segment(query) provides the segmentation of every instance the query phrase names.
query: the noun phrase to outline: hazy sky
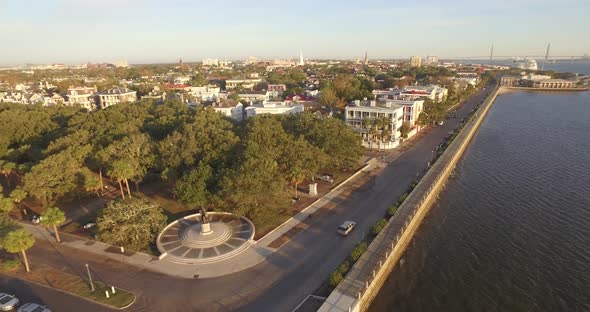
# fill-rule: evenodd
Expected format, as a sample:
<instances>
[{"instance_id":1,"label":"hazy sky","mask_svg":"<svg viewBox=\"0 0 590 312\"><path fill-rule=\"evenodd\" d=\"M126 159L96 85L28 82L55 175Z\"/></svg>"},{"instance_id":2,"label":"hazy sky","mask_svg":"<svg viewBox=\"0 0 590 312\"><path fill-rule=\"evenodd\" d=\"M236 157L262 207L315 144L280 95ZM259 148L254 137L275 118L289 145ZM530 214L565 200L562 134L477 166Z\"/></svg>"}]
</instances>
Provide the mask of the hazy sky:
<instances>
[{"instance_id":1,"label":"hazy sky","mask_svg":"<svg viewBox=\"0 0 590 312\"><path fill-rule=\"evenodd\" d=\"M580 55L590 52L590 0L490 0L484 1L452 0L448 1L338 0L242 0L192 0L0 0L0 64L109 62L126 58L130 63L151 62L172 62L181 57L186 61L199 61L204 57L243 59L249 55L264 58L289 58L298 56L300 48L306 58L362 58L367 49L370 58L396 58L414 55L437 55L441 57L488 56L491 43L495 44L495 55L544 55L547 43L551 42L553 55Z\"/></svg>"}]
</instances>

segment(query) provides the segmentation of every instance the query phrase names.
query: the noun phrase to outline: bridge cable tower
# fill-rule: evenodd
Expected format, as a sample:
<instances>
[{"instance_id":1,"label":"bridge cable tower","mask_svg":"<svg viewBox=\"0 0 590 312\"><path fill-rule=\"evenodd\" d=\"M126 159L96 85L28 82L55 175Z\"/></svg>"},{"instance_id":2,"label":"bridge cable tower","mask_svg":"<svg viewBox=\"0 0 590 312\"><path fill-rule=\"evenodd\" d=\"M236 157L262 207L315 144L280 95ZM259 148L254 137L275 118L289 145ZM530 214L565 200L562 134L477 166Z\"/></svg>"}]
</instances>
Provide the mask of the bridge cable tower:
<instances>
[{"instance_id":1,"label":"bridge cable tower","mask_svg":"<svg viewBox=\"0 0 590 312\"><path fill-rule=\"evenodd\" d=\"M544 70L544 66L548 61L548 59L550 51L550 46L551 48L550 42L549 42L546 49L546 52L543 64L542 65L542 70Z\"/></svg>"},{"instance_id":2,"label":"bridge cable tower","mask_svg":"<svg viewBox=\"0 0 590 312\"><path fill-rule=\"evenodd\" d=\"M493 60L494 46L492 43L490 51L489 65L492 65Z\"/></svg>"}]
</instances>

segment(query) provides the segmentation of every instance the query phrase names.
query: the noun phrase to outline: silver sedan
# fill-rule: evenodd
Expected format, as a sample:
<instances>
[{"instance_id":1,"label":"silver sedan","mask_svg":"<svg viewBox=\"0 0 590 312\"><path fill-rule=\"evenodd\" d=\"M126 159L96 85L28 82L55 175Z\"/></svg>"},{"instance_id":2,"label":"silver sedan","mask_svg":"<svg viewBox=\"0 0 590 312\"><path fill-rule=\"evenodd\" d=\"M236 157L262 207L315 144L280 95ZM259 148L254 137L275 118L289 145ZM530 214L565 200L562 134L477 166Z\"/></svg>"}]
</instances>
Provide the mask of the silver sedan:
<instances>
[{"instance_id":1,"label":"silver sedan","mask_svg":"<svg viewBox=\"0 0 590 312\"><path fill-rule=\"evenodd\" d=\"M20 300L13 295L12 295L4 293L0 293L0 310L3 311L9 311L13 309L18 305L19 301Z\"/></svg>"}]
</instances>

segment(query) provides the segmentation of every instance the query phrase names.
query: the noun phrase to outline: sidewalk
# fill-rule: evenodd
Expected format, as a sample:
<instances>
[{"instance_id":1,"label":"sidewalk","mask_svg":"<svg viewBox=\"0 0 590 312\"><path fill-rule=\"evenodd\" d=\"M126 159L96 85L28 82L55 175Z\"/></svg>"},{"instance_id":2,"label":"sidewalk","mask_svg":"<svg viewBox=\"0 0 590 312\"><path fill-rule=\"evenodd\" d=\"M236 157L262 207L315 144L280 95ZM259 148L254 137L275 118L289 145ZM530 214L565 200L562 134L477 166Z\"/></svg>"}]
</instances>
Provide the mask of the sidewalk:
<instances>
[{"instance_id":1,"label":"sidewalk","mask_svg":"<svg viewBox=\"0 0 590 312\"><path fill-rule=\"evenodd\" d=\"M242 253L235 257L216 263L193 265L176 264L165 259L159 260L154 256L139 252L132 252L126 251L122 253L119 247L92 240L87 240L77 236L59 232L63 242L59 244L55 241L53 234L46 228L25 223L21 223L25 229L39 240L43 240L57 246L75 249L112 259L135 266L144 268L148 270L176 277L193 279L194 278L211 278L235 273L249 268L263 261L266 257L272 253L272 250L253 245ZM67 249L62 251L67 253Z\"/></svg>"}]
</instances>

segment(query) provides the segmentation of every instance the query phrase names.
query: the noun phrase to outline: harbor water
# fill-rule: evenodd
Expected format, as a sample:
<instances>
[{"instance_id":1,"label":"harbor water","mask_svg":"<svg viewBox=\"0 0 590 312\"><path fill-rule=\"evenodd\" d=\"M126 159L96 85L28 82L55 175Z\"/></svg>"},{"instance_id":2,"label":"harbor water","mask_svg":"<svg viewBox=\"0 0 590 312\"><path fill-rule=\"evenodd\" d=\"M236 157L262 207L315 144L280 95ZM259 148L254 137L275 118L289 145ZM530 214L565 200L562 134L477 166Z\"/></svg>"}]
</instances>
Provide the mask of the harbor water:
<instances>
[{"instance_id":1,"label":"harbor water","mask_svg":"<svg viewBox=\"0 0 590 312\"><path fill-rule=\"evenodd\" d=\"M425 220L406 252L402 261L396 266L370 308L371 312L403 311L590 311L590 92L512 92L499 96L454 172L445 189Z\"/></svg>"}]
</instances>

